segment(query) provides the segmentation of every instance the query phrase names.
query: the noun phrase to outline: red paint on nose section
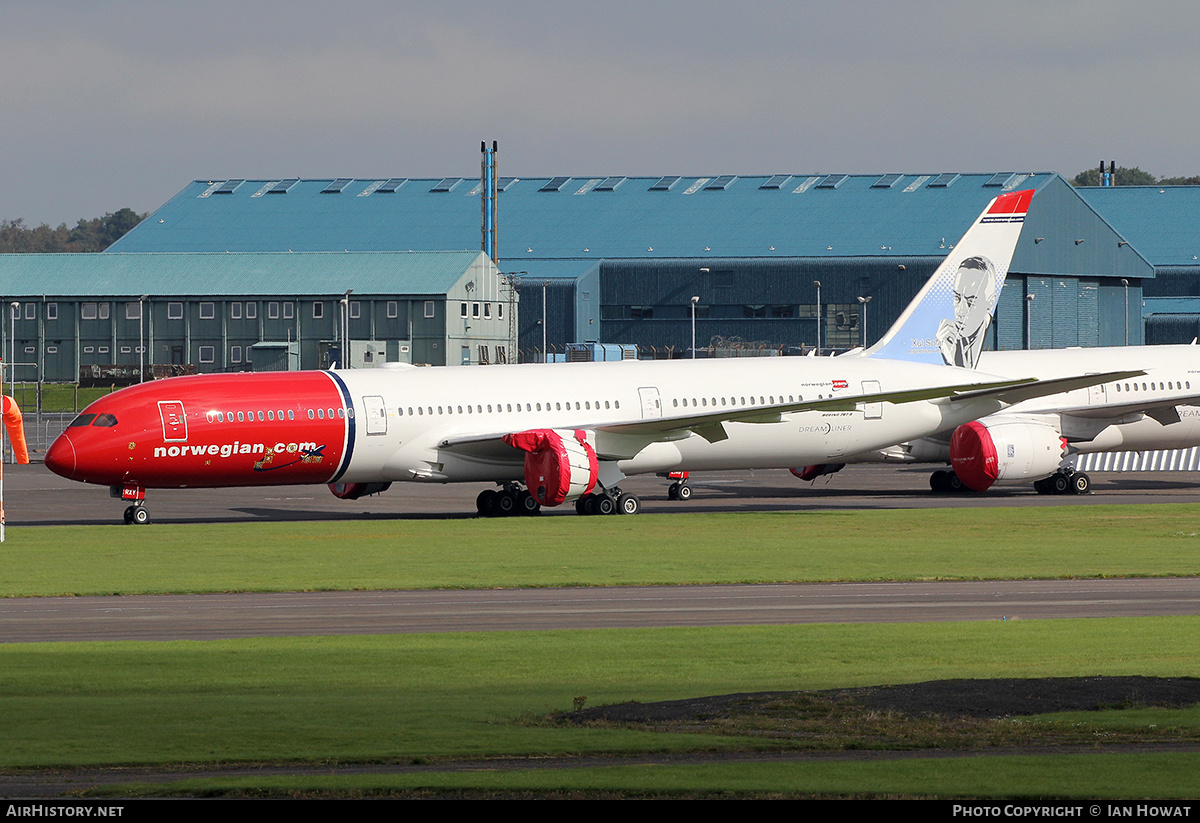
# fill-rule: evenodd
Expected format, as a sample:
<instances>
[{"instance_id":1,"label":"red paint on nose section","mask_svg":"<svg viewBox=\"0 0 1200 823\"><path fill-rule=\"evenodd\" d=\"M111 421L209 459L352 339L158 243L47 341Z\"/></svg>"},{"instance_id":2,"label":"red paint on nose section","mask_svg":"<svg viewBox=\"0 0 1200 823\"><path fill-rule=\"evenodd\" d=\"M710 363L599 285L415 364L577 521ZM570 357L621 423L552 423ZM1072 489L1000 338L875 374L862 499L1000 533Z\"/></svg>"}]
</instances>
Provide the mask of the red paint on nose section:
<instances>
[{"instance_id":1,"label":"red paint on nose section","mask_svg":"<svg viewBox=\"0 0 1200 823\"><path fill-rule=\"evenodd\" d=\"M51 445L44 458L44 465L54 473L72 480L76 467L76 457L74 448L68 436L64 432Z\"/></svg>"},{"instance_id":2,"label":"red paint on nose section","mask_svg":"<svg viewBox=\"0 0 1200 823\"><path fill-rule=\"evenodd\" d=\"M990 433L982 423L975 421L958 427L951 438L950 451L952 468L959 479L969 488L978 492L986 491L997 479L999 472L997 451Z\"/></svg>"}]
</instances>

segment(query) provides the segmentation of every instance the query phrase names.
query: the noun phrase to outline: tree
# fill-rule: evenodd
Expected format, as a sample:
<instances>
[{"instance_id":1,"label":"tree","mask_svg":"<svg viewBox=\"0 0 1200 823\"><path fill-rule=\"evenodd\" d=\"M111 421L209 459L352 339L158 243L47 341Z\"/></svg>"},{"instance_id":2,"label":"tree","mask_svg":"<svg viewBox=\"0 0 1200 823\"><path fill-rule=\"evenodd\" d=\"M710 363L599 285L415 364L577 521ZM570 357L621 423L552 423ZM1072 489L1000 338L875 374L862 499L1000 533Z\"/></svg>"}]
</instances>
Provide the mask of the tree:
<instances>
[{"instance_id":1,"label":"tree","mask_svg":"<svg viewBox=\"0 0 1200 823\"><path fill-rule=\"evenodd\" d=\"M26 227L22 218L0 221L0 253L36 253L101 252L139 223L146 215L140 215L128 208L122 208L116 212L107 214L100 218L80 219L74 228L69 229L64 223L54 229L44 223L35 228Z\"/></svg>"}]
</instances>

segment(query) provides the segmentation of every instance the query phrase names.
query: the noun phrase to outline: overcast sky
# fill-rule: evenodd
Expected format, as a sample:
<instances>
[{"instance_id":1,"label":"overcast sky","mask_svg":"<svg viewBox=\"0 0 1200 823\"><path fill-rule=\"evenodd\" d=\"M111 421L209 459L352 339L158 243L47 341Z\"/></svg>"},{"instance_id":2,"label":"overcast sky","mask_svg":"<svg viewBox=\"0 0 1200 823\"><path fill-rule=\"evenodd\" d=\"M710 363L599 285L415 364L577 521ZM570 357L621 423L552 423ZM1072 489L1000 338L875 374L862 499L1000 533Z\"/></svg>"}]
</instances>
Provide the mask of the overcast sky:
<instances>
[{"instance_id":1,"label":"overcast sky","mask_svg":"<svg viewBox=\"0 0 1200 823\"><path fill-rule=\"evenodd\" d=\"M1165 176L1200 174L1197 140L1200 129L1200 5L1193 2L1009 0L1003 3L845 0L835 3L678 0L611 2L513 0L212 2L4 0L0 7L0 219L69 224L125 207L151 211L193 179L247 177L433 177L478 175L480 140L498 140L500 173L506 176L906 172L1057 171L1070 176L1105 159Z\"/></svg>"}]
</instances>

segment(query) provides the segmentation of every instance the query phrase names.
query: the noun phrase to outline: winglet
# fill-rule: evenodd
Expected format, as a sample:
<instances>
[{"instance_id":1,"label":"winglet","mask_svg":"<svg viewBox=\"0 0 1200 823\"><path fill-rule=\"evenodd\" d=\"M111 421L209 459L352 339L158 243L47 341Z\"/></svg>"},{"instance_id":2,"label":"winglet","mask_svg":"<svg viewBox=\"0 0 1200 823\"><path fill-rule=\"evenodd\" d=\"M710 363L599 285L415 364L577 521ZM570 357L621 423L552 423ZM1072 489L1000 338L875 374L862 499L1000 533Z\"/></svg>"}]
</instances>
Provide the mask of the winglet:
<instances>
[{"instance_id":1,"label":"winglet","mask_svg":"<svg viewBox=\"0 0 1200 823\"><path fill-rule=\"evenodd\" d=\"M914 299L884 336L863 354L891 359L975 367L1035 189L1002 194L992 200Z\"/></svg>"}]
</instances>

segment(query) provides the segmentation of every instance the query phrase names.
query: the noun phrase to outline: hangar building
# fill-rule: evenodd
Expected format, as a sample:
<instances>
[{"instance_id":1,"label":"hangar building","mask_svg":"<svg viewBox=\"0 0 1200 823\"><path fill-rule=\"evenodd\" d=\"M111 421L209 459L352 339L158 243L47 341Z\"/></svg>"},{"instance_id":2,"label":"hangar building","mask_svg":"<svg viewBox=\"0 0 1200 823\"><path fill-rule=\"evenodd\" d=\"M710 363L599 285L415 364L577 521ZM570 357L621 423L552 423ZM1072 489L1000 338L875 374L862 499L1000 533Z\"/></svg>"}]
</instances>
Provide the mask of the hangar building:
<instances>
[{"instance_id":1,"label":"hangar building","mask_svg":"<svg viewBox=\"0 0 1200 823\"><path fill-rule=\"evenodd\" d=\"M990 333L992 348L1087 346L1143 343L1142 294L1169 297L1173 289L1199 296L1200 267L1188 267L1162 238L1170 224L1153 222L1162 205L1134 203L1129 188L1076 190L1056 173L923 174L720 176L498 178L498 263L467 249L481 248L481 182L471 178L242 179L193 181L102 255L0 256L0 293L20 307L3 329L19 361L42 363L45 379L69 379L81 367L109 363L190 363L202 371L246 369L253 363L309 368L326 365L346 340L386 357L430 364L479 363L541 358L544 338L553 351L573 342L636 343L646 356L680 356L690 346L693 296L698 347L720 339L775 351L783 347L848 348L880 337L991 198L1008 190L1037 190Z\"/></svg>"}]
</instances>

